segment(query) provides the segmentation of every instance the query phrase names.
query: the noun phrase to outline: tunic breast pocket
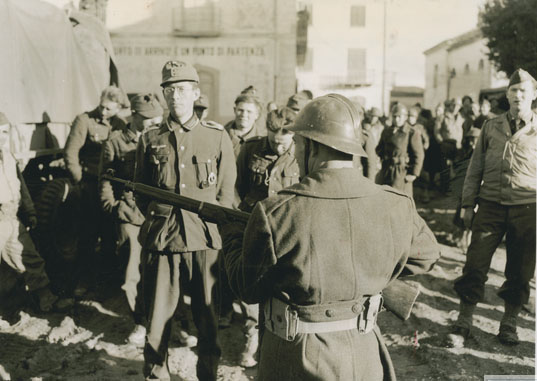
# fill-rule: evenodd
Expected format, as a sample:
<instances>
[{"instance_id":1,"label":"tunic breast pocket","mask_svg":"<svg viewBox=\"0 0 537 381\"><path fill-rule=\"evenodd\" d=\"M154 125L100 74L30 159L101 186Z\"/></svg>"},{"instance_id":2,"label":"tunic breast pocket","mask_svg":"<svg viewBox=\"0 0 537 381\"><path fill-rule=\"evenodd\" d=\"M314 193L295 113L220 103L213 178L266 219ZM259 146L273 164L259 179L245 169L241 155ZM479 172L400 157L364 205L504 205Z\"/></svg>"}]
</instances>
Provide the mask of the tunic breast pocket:
<instances>
[{"instance_id":1,"label":"tunic breast pocket","mask_svg":"<svg viewBox=\"0 0 537 381\"><path fill-rule=\"evenodd\" d=\"M248 169L250 170L251 182L255 185L259 185L263 184L268 185L269 174L268 173L268 168L271 162L264 158L260 157L256 155L253 155L248 165Z\"/></svg>"},{"instance_id":2,"label":"tunic breast pocket","mask_svg":"<svg viewBox=\"0 0 537 381\"><path fill-rule=\"evenodd\" d=\"M193 158L193 162L195 167L197 180L197 184L200 189L205 189L216 186L217 180L218 180L217 173L216 159L213 157L201 155L194 155Z\"/></svg>"},{"instance_id":3,"label":"tunic breast pocket","mask_svg":"<svg viewBox=\"0 0 537 381\"><path fill-rule=\"evenodd\" d=\"M282 176L282 184L283 188L289 187L290 186L299 182L299 172L298 167L293 165L293 166L285 168L284 168Z\"/></svg>"},{"instance_id":4,"label":"tunic breast pocket","mask_svg":"<svg viewBox=\"0 0 537 381\"><path fill-rule=\"evenodd\" d=\"M166 188L173 188L173 184L171 184L171 169L169 164L170 156L170 152L166 144L161 146L151 146L149 150L149 156L148 160L151 167L151 175L152 181L155 185L159 186L163 186Z\"/></svg>"}]
</instances>

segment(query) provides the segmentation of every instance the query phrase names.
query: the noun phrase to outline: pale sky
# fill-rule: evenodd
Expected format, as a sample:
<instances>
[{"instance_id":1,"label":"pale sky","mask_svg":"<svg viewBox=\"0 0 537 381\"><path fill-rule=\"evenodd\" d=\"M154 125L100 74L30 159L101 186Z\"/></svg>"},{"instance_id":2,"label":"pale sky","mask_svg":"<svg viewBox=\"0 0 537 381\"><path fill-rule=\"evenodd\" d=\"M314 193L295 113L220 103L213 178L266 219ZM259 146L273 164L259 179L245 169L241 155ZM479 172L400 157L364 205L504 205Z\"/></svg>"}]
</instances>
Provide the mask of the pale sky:
<instances>
[{"instance_id":1,"label":"pale sky","mask_svg":"<svg viewBox=\"0 0 537 381\"><path fill-rule=\"evenodd\" d=\"M422 52L444 40L466 32L476 27L478 15L478 9L486 0L386 0L388 5L388 19L387 70L392 72L397 86L424 86L425 57ZM107 25L111 30L126 24L132 24L145 18L147 7L156 0L108 0L108 16ZM66 4L71 2L78 6L78 0L43 0L61 7ZM337 7L337 0L325 0L330 1ZM368 1L377 2L380 0L366 0L366 6Z\"/></svg>"},{"instance_id":2,"label":"pale sky","mask_svg":"<svg viewBox=\"0 0 537 381\"><path fill-rule=\"evenodd\" d=\"M424 86L425 57L422 52L446 39L451 38L475 28L477 24L479 7L486 1L483 0L387 0L389 4L388 9L388 24L387 67L389 71L395 72L395 78L397 86Z\"/></svg>"}]
</instances>

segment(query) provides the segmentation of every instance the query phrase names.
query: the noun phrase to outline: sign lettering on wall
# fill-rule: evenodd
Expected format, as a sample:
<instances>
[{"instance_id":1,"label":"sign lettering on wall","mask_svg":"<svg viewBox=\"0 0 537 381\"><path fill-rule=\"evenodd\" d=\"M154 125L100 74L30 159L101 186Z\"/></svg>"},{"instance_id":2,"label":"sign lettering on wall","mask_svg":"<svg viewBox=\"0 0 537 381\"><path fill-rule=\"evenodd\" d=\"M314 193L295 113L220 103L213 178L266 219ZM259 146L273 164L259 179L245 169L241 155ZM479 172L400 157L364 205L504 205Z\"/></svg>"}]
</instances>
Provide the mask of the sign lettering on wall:
<instances>
[{"instance_id":1,"label":"sign lettering on wall","mask_svg":"<svg viewBox=\"0 0 537 381\"><path fill-rule=\"evenodd\" d=\"M256 57L265 57L265 50L263 46L208 46L204 47L172 46L115 46L114 50L115 56L159 56L204 57L232 56L243 57L251 56Z\"/></svg>"}]
</instances>

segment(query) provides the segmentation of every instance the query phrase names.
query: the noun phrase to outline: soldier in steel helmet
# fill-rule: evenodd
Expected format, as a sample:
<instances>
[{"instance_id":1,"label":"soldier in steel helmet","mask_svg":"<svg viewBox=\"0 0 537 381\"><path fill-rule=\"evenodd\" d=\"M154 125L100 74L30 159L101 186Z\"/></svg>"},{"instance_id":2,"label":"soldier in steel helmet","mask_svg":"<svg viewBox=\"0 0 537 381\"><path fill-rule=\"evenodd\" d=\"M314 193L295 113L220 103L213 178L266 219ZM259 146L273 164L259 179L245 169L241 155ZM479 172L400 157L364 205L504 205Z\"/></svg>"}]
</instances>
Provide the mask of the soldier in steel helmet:
<instances>
[{"instance_id":1,"label":"soldier in steel helmet","mask_svg":"<svg viewBox=\"0 0 537 381\"><path fill-rule=\"evenodd\" d=\"M266 327L260 345L258 380L294 379L387 380L395 378L393 367L375 319L381 305L380 292L395 278L401 275L416 274L430 270L439 257L439 248L432 233L418 214L411 198L392 187L376 185L353 167L353 155L364 156L359 116L355 106L345 97L332 94L314 99L299 113L293 126L287 128L295 134L295 152L302 178L301 182L280 191L275 195L257 203L246 226L226 222L224 215L219 225L224 241L224 261L232 289L245 303L261 303Z\"/></svg>"},{"instance_id":2,"label":"soldier in steel helmet","mask_svg":"<svg viewBox=\"0 0 537 381\"><path fill-rule=\"evenodd\" d=\"M144 351L144 374L147 379L170 380L167 360L172 321L179 300L183 274L188 277L192 300L191 305L194 322L198 329L198 352L197 377L203 380L215 380L221 351L217 339L217 322L212 301L215 282L214 269L221 244L221 238L215 224L205 222L195 214L138 196L135 201L146 218L140 230L139 240L143 248L144 271L142 276L145 300L148 316L147 336ZM182 61L169 61L163 66L161 87L171 115L158 128L147 131L140 139L137 150L135 180L153 186L203 201L230 207L233 200L236 175L235 159L230 139L221 126L201 122L194 112L194 103L200 95L198 74L194 67Z\"/></svg>"},{"instance_id":3,"label":"soldier in steel helmet","mask_svg":"<svg viewBox=\"0 0 537 381\"><path fill-rule=\"evenodd\" d=\"M393 120L391 127L385 129L382 134L378 145L376 151L382 161L381 171L379 175L380 179L380 184L384 184L392 186L412 196L413 192L413 182L420 174L425 155L422 141L421 134L412 128L407 122L408 112L406 107L399 103L392 108L391 112Z\"/></svg>"}]
</instances>

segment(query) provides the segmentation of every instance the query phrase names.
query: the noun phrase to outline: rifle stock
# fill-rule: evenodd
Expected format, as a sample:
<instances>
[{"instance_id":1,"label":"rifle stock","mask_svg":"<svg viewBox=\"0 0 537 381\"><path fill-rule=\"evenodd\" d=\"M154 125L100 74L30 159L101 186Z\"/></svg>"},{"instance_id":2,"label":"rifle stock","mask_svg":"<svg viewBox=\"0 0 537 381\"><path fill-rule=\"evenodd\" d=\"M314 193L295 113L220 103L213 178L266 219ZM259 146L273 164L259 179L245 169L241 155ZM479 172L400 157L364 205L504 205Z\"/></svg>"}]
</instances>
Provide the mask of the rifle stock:
<instances>
[{"instance_id":1,"label":"rifle stock","mask_svg":"<svg viewBox=\"0 0 537 381\"><path fill-rule=\"evenodd\" d=\"M125 180L115 177L109 174L103 174L101 178L109 181L123 184L126 188L136 193L143 195L156 201L174 206L197 214L208 222L217 223L222 221L217 217L224 213L227 220L241 222L246 224L251 213L236 210L210 203L204 202L144 184ZM383 290L384 307L393 313L402 320L406 320L410 316L413 305L419 293L419 289L403 281L396 279L390 283L390 285Z\"/></svg>"}]
</instances>

